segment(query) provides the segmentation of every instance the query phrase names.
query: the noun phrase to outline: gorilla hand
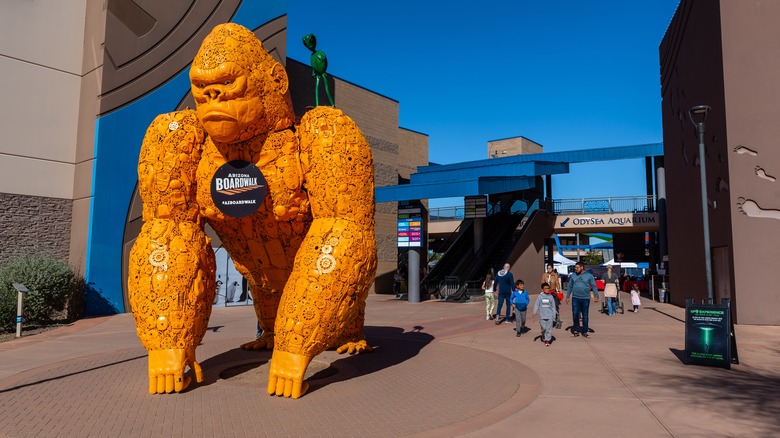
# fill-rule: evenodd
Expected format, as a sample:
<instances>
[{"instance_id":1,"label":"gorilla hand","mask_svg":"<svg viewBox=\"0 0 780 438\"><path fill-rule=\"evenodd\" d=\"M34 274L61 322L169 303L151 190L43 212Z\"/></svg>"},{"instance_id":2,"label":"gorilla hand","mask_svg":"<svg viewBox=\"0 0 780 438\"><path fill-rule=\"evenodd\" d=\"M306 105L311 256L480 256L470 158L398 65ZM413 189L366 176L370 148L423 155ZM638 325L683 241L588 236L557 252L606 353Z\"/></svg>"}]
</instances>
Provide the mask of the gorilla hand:
<instances>
[{"instance_id":1,"label":"gorilla hand","mask_svg":"<svg viewBox=\"0 0 780 438\"><path fill-rule=\"evenodd\" d=\"M166 350L150 350L148 354L149 394L158 394L176 392L180 392L187 388L191 381L190 377L185 375L185 367L188 365L194 370L196 379L199 383L203 381L203 375L201 367L195 360L195 353L194 349L170 349Z\"/></svg>"}]
</instances>

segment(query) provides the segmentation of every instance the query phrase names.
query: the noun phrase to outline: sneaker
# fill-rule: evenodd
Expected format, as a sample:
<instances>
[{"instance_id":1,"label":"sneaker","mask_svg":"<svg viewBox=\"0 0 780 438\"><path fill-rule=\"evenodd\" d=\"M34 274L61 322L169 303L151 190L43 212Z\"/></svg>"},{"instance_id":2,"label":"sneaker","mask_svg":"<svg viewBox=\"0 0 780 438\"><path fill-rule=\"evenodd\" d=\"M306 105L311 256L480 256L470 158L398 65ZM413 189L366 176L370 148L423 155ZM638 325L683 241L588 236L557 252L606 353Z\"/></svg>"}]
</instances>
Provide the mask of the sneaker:
<instances>
[{"instance_id":1,"label":"sneaker","mask_svg":"<svg viewBox=\"0 0 780 438\"><path fill-rule=\"evenodd\" d=\"M545 346L548 347L550 346L550 342L549 341L545 341Z\"/></svg>"},{"instance_id":2,"label":"sneaker","mask_svg":"<svg viewBox=\"0 0 780 438\"><path fill-rule=\"evenodd\" d=\"M584 333L581 335L585 338L587 338L590 336L586 333Z\"/></svg>"},{"instance_id":3,"label":"sneaker","mask_svg":"<svg viewBox=\"0 0 780 438\"><path fill-rule=\"evenodd\" d=\"M578 332L572 332L572 336L575 337L577 337L581 334Z\"/></svg>"},{"instance_id":4,"label":"sneaker","mask_svg":"<svg viewBox=\"0 0 780 438\"><path fill-rule=\"evenodd\" d=\"M513 322L507 319L503 322L506 324L510 324Z\"/></svg>"},{"instance_id":5,"label":"sneaker","mask_svg":"<svg viewBox=\"0 0 780 438\"><path fill-rule=\"evenodd\" d=\"M516 335L516 337L521 337L521 333L518 332Z\"/></svg>"},{"instance_id":6,"label":"sneaker","mask_svg":"<svg viewBox=\"0 0 780 438\"><path fill-rule=\"evenodd\" d=\"M501 321L498 317L495 321L495 325L499 325L501 322Z\"/></svg>"},{"instance_id":7,"label":"sneaker","mask_svg":"<svg viewBox=\"0 0 780 438\"><path fill-rule=\"evenodd\" d=\"M486 315L486 320L490 320L491 319L489 315L487 317Z\"/></svg>"}]
</instances>

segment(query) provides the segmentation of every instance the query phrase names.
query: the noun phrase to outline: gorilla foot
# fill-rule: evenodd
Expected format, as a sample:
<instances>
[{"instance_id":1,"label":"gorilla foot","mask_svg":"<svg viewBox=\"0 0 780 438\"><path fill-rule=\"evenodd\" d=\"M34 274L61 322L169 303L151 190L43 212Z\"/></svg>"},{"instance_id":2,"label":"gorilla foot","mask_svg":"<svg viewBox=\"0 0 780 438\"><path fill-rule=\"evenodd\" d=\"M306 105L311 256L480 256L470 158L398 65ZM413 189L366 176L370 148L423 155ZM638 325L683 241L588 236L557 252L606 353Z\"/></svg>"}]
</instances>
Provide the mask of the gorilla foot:
<instances>
[{"instance_id":1,"label":"gorilla foot","mask_svg":"<svg viewBox=\"0 0 780 438\"><path fill-rule=\"evenodd\" d=\"M336 350L340 355L346 352L351 355L357 353L359 354L364 353L373 352L373 348L364 340L346 342L340 345Z\"/></svg>"},{"instance_id":2,"label":"gorilla foot","mask_svg":"<svg viewBox=\"0 0 780 438\"><path fill-rule=\"evenodd\" d=\"M272 332L264 331L259 337L249 342L240 345L241 349L249 350L253 350L268 349L270 350L274 348L274 335Z\"/></svg>"},{"instance_id":3,"label":"gorilla foot","mask_svg":"<svg viewBox=\"0 0 780 438\"><path fill-rule=\"evenodd\" d=\"M189 350L181 349L169 349L167 350L149 350L148 355L149 394L160 394L165 393L180 392L187 388L191 382L191 378L185 375L185 369L188 364L195 371L196 382L203 382L203 373L201 367L194 359L194 349Z\"/></svg>"},{"instance_id":4,"label":"gorilla foot","mask_svg":"<svg viewBox=\"0 0 780 438\"><path fill-rule=\"evenodd\" d=\"M276 350L274 350L270 363L269 376L267 391L269 395L273 395L289 397L296 399L305 394L309 387L308 383L303 381L304 374L311 360L311 357L293 353Z\"/></svg>"}]
</instances>

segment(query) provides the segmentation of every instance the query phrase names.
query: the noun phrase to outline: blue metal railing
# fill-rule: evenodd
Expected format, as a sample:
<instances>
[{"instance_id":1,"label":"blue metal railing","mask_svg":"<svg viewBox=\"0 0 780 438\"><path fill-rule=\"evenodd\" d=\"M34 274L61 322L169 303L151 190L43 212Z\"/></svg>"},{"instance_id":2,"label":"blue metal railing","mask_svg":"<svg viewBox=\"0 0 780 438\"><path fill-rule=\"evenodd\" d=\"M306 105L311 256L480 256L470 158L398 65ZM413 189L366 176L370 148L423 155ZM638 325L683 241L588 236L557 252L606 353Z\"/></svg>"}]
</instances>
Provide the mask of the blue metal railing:
<instances>
[{"instance_id":1,"label":"blue metal railing","mask_svg":"<svg viewBox=\"0 0 780 438\"><path fill-rule=\"evenodd\" d=\"M631 213L650 212L654 211L653 207L655 203L655 196L636 196L634 197L622 197L588 198L552 200L553 210L554 214L579 213Z\"/></svg>"}]
</instances>

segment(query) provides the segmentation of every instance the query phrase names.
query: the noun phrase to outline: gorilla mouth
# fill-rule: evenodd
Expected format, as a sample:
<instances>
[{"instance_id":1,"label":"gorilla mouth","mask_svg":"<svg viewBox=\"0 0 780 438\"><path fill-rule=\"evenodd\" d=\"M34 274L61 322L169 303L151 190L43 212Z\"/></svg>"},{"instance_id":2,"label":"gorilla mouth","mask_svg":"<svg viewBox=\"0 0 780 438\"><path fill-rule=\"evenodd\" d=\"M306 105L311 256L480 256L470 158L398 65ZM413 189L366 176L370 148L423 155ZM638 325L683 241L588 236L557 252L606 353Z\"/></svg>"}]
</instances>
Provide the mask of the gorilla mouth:
<instances>
[{"instance_id":1,"label":"gorilla mouth","mask_svg":"<svg viewBox=\"0 0 780 438\"><path fill-rule=\"evenodd\" d=\"M238 119L225 113L220 112L216 111L212 111L203 116L201 120L203 122L212 122L231 121L235 122Z\"/></svg>"}]
</instances>

